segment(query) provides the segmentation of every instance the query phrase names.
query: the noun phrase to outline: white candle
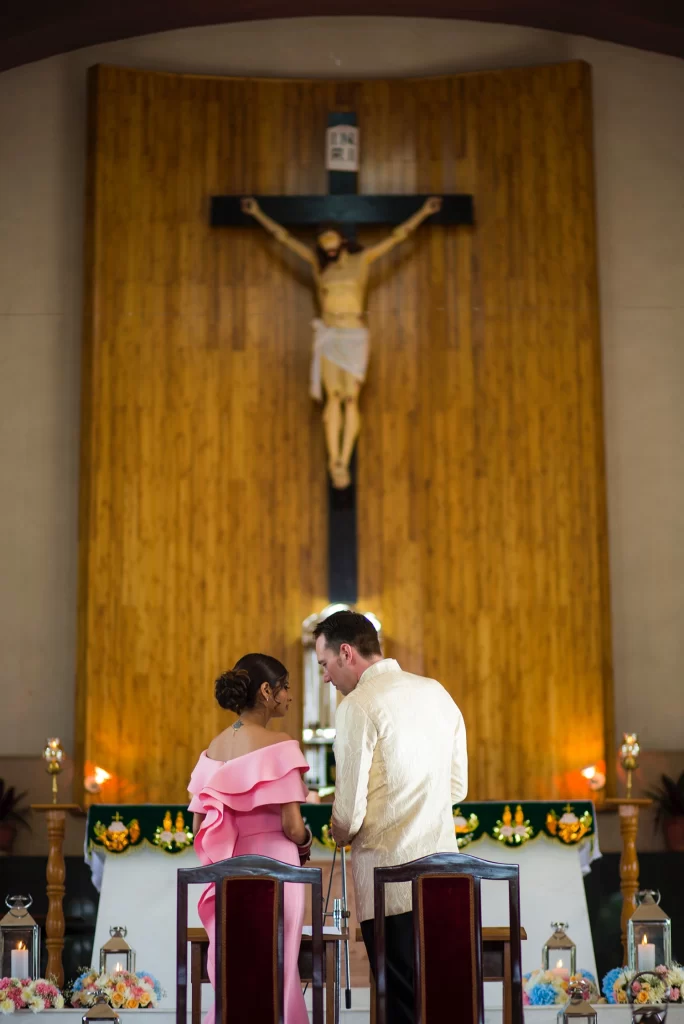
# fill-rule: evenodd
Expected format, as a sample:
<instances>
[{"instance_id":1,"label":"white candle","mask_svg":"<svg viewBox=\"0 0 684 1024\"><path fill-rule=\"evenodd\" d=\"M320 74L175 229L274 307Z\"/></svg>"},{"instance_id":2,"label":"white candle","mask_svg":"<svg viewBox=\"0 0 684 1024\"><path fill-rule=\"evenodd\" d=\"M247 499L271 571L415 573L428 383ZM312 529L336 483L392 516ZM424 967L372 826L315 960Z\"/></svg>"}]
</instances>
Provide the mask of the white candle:
<instances>
[{"instance_id":1,"label":"white candle","mask_svg":"<svg viewBox=\"0 0 684 1024\"><path fill-rule=\"evenodd\" d=\"M639 971L651 971L655 969L655 945L647 942L647 935L644 935L642 943L637 946L637 966Z\"/></svg>"},{"instance_id":2,"label":"white candle","mask_svg":"<svg viewBox=\"0 0 684 1024\"><path fill-rule=\"evenodd\" d=\"M11 975L16 978L23 979L27 979L29 970L28 965L28 951L22 943L15 949L11 950Z\"/></svg>"}]
</instances>

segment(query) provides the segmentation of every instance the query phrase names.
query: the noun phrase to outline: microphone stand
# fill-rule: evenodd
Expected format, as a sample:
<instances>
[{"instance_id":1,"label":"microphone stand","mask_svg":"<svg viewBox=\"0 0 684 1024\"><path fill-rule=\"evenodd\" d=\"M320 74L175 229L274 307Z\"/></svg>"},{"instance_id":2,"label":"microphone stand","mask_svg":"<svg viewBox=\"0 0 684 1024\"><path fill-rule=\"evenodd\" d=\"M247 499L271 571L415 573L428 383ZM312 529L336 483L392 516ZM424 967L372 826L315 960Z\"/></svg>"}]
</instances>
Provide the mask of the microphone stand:
<instances>
[{"instance_id":1,"label":"microphone stand","mask_svg":"<svg viewBox=\"0 0 684 1024\"><path fill-rule=\"evenodd\" d=\"M338 849L336 845L334 852L329 885L323 915L324 919L331 917L335 928L342 930L343 926L348 934L348 922L351 915L347 903L347 887L346 854L344 847L341 848L341 880L342 898L333 900L333 912L328 911L329 901ZM340 943L336 943L335 952L335 1017L334 1024L339 1024L341 985L341 958ZM350 978L349 934L343 941L345 962L345 1009L351 1009L352 1001Z\"/></svg>"}]
</instances>

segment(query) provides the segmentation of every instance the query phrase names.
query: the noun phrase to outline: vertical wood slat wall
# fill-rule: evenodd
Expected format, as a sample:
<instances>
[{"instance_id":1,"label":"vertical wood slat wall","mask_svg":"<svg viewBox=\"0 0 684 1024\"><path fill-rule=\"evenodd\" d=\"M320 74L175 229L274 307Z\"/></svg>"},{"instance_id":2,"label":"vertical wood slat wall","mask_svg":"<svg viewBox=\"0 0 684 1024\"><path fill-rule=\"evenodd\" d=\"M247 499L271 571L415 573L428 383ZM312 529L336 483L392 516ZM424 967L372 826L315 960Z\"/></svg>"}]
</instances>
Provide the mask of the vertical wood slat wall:
<instances>
[{"instance_id":1,"label":"vertical wood slat wall","mask_svg":"<svg viewBox=\"0 0 684 1024\"><path fill-rule=\"evenodd\" d=\"M438 677L454 695L468 721L472 798L570 795L580 767L604 757L612 705L589 69L573 64L433 79L359 82L230 80L99 67L92 72L84 374L78 697L79 758L115 773L107 799L180 800L197 754L226 719L212 706L213 677L247 650L264 650L284 659L292 671L297 710L286 729L299 734L301 620L326 604L326 465L319 410L307 397L313 297L308 270L258 229L218 230L208 227L209 195L326 192L323 144L328 110L355 109L361 126L361 192L472 192L475 200L475 228L426 227L374 270L368 304L372 346L359 449L360 606L381 616L390 653L408 668Z\"/></svg>"}]
</instances>

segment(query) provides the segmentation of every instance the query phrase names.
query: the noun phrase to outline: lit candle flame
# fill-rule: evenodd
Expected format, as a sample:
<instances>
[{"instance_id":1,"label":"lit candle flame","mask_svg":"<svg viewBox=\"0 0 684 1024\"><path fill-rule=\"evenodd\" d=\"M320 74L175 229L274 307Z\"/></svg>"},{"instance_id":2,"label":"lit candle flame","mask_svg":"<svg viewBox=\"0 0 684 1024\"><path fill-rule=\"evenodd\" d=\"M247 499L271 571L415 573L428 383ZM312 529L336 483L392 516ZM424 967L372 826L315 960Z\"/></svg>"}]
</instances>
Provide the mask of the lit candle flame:
<instances>
[{"instance_id":1,"label":"lit candle flame","mask_svg":"<svg viewBox=\"0 0 684 1024\"><path fill-rule=\"evenodd\" d=\"M20 941L17 946L17 950L24 950L27 948L24 943Z\"/></svg>"},{"instance_id":2,"label":"lit candle flame","mask_svg":"<svg viewBox=\"0 0 684 1024\"><path fill-rule=\"evenodd\" d=\"M97 785L101 785L105 782L111 779L112 775L104 769L98 766L96 766L94 770L94 779Z\"/></svg>"},{"instance_id":3,"label":"lit candle flame","mask_svg":"<svg viewBox=\"0 0 684 1024\"><path fill-rule=\"evenodd\" d=\"M648 935L644 934L642 940L642 945L646 945L647 943L647 936Z\"/></svg>"},{"instance_id":4,"label":"lit candle flame","mask_svg":"<svg viewBox=\"0 0 684 1024\"><path fill-rule=\"evenodd\" d=\"M123 969L121 964L119 963L117 963L115 967L115 972L121 972Z\"/></svg>"},{"instance_id":5,"label":"lit candle flame","mask_svg":"<svg viewBox=\"0 0 684 1024\"><path fill-rule=\"evenodd\" d=\"M594 778L596 774L597 770L595 764L585 768L581 772L581 774L585 779L590 780Z\"/></svg>"},{"instance_id":6,"label":"lit candle flame","mask_svg":"<svg viewBox=\"0 0 684 1024\"><path fill-rule=\"evenodd\" d=\"M557 961L556 968L558 969L562 969L563 967L563 963L562 959L560 959Z\"/></svg>"}]
</instances>

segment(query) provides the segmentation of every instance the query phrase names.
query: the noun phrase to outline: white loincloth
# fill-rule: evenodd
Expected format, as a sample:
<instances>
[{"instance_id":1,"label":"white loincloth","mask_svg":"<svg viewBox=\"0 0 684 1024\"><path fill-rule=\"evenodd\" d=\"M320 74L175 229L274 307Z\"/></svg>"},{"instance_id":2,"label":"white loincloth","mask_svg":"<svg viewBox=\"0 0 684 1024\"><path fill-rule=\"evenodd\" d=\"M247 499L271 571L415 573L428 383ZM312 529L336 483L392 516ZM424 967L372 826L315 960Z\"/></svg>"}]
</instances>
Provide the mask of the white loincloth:
<instances>
[{"instance_id":1,"label":"white loincloth","mask_svg":"<svg viewBox=\"0 0 684 1024\"><path fill-rule=\"evenodd\" d=\"M329 327L318 318L312 322L314 333L310 380L310 393L312 398L319 402L323 400L321 372L321 358L325 358L354 377L362 384L365 380L369 356L369 331L366 327L353 328Z\"/></svg>"}]
</instances>

